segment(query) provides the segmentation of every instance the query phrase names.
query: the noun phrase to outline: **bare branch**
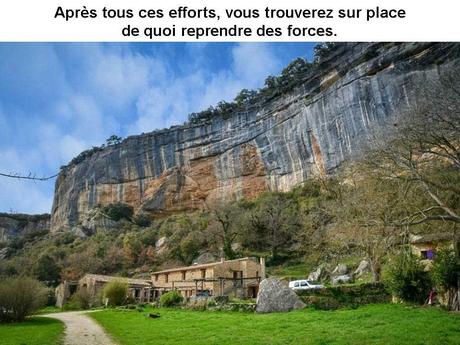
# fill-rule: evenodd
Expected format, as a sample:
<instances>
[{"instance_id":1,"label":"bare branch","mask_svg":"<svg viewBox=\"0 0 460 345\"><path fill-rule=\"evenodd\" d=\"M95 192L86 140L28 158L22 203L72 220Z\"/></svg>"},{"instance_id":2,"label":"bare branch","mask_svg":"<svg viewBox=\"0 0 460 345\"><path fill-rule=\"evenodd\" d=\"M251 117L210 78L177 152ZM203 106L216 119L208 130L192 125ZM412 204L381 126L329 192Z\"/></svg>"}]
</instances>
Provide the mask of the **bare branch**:
<instances>
[{"instance_id":1,"label":"bare branch","mask_svg":"<svg viewBox=\"0 0 460 345\"><path fill-rule=\"evenodd\" d=\"M8 178L21 179L26 180L43 181L47 181L52 179L58 176L58 174L46 177L38 177L35 175L30 174L28 175L22 175L14 173L8 173L10 174L2 173L0 171L0 176Z\"/></svg>"}]
</instances>

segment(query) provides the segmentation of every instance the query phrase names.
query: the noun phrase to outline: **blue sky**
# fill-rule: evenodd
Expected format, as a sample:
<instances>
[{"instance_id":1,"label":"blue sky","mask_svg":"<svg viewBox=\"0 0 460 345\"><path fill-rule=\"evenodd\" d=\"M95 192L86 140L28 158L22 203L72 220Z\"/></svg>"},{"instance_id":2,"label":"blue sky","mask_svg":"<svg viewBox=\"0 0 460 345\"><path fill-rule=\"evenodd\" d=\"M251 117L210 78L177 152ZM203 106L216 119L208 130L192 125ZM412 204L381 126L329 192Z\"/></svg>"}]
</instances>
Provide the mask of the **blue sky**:
<instances>
[{"instance_id":1,"label":"blue sky","mask_svg":"<svg viewBox=\"0 0 460 345\"><path fill-rule=\"evenodd\" d=\"M83 150L103 143L112 133L123 137L183 123L189 113L201 110L222 100L231 100L241 88L255 89L262 86L266 75L277 74L293 59L300 56L311 59L314 43L34 43L0 43L0 172L12 172L24 174L53 175L72 158ZM0 177L0 211L9 212L37 213L50 212L54 187L54 180L46 182L20 181Z\"/></svg>"}]
</instances>

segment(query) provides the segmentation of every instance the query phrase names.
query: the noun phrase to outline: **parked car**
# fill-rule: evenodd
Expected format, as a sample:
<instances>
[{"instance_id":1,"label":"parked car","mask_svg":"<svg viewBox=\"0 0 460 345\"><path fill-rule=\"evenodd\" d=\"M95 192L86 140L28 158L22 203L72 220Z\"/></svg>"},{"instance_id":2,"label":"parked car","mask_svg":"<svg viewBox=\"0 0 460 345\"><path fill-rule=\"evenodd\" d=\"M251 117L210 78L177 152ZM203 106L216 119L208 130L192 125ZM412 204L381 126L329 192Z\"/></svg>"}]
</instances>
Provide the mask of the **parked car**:
<instances>
[{"instance_id":1,"label":"parked car","mask_svg":"<svg viewBox=\"0 0 460 345\"><path fill-rule=\"evenodd\" d=\"M297 281L293 281L289 282L289 288L293 289L294 290L302 290L317 289L324 288L324 286L315 282L306 280L295 280Z\"/></svg>"}]
</instances>

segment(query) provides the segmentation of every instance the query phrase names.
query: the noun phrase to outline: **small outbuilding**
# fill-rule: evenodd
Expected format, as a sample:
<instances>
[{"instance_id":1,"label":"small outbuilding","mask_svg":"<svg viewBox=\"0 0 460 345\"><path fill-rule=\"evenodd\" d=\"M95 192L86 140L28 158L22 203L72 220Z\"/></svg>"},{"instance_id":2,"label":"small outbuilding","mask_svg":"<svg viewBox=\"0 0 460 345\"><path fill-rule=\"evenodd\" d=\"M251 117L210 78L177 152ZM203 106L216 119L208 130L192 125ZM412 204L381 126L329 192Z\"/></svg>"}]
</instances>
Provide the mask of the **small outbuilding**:
<instances>
[{"instance_id":1,"label":"small outbuilding","mask_svg":"<svg viewBox=\"0 0 460 345\"><path fill-rule=\"evenodd\" d=\"M96 300L101 297L102 291L106 284L112 281L122 281L128 284L128 297L139 303L147 303L152 301L153 297L151 282L147 280L128 278L103 275L93 274L87 274L78 281L65 281L58 286L55 291L56 299L56 306L61 308L66 304L73 294L80 290L85 289L89 294L92 300Z\"/></svg>"},{"instance_id":2,"label":"small outbuilding","mask_svg":"<svg viewBox=\"0 0 460 345\"><path fill-rule=\"evenodd\" d=\"M458 236L456 236L451 233L447 233L436 233L417 235L410 235L410 244L413 252L423 261L428 264L435 259L437 250L444 247L448 247L453 248L455 243L458 239Z\"/></svg>"}]
</instances>

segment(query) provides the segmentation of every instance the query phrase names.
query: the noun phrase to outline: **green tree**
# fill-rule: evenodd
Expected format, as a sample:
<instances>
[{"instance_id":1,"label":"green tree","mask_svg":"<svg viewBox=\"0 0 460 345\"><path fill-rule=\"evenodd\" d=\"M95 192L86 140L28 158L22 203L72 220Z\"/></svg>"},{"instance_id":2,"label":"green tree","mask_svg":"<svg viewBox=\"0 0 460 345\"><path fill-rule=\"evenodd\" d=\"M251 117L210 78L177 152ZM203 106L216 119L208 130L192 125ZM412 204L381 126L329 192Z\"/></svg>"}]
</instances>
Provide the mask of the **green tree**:
<instances>
[{"instance_id":1,"label":"green tree","mask_svg":"<svg viewBox=\"0 0 460 345\"><path fill-rule=\"evenodd\" d=\"M395 257L390 266L386 283L393 295L405 301L423 304L427 297L432 286L429 274L424 268L419 259L410 249L404 249Z\"/></svg>"},{"instance_id":2,"label":"green tree","mask_svg":"<svg viewBox=\"0 0 460 345\"><path fill-rule=\"evenodd\" d=\"M60 279L61 267L57 264L56 260L47 254L42 254L36 262L34 266L33 272L37 279L45 283L50 286L56 286Z\"/></svg>"},{"instance_id":3,"label":"green tree","mask_svg":"<svg viewBox=\"0 0 460 345\"><path fill-rule=\"evenodd\" d=\"M106 145L108 146L115 145L121 143L122 139L122 138L116 135L111 135L110 137L106 139Z\"/></svg>"},{"instance_id":4,"label":"green tree","mask_svg":"<svg viewBox=\"0 0 460 345\"><path fill-rule=\"evenodd\" d=\"M130 267L136 264L139 256L143 249L142 243L138 237L136 233L129 233L124 236L123 241L123 250L126 266Z\"/></svg>"},{"instance_id":5,"label":"green tree","mask_svg":"<svg viewBox=\"0 0 460 345\"><path fill-rule=\"evenodd\" d=\"M441 289L447 293L448 299L448 309L457 311L460 310L460 294L459 290L460 278L460 263L458 257L452 248L443 248L436 253L436 257L432 269L432 275L435 282Z\"/></svg>"}]
</instances>

